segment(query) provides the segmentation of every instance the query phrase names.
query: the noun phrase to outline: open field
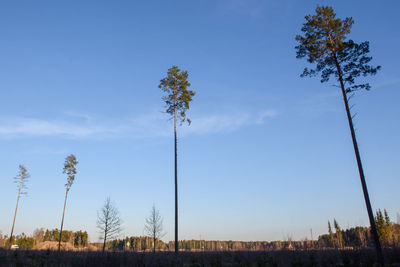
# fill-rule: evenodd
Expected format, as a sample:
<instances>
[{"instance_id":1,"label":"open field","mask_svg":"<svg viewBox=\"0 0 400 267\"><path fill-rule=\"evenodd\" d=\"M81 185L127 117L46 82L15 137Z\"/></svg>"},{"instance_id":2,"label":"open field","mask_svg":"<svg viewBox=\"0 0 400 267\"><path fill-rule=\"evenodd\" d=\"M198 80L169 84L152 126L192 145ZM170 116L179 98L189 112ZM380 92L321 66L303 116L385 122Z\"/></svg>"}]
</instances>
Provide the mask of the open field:
<instances>
[{"instance_id":1,"label":"open field","mask_svg":"<svg viewBox=\"0 0 400 267\"><path fill-rule=\"evenodd\" d=\"M364 249L362 250L315 250L291 251L287 250L275 251L221 252L180 252L177 257L171 252L144 253L130 252L108 252L104 253L83 251L79 252L65 251L60 252L48 250L44 251L32 250L17 250L19 251L0 250L0 266L285 266L319 266L323 267L336 266L375 266L375 251L370 249ZM400 266L400 249L385 249L386 266Z\"/></svg>"}]
</instances>

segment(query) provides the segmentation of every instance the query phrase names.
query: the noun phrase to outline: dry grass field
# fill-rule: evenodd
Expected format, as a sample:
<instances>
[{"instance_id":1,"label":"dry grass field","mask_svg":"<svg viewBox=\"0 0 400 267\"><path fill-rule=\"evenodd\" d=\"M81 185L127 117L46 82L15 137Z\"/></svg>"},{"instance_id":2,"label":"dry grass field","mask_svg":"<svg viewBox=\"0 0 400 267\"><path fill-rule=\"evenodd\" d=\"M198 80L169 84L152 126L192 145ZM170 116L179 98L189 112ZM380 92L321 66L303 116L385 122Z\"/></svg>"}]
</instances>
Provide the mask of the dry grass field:
<instances>
[{"instance_id":1,"label":"dry grass field","mask_svg":"<svg viewBox=\"0 0 400 267\"><path fill-rule=\"evenodd\" d=\"M325 250L291 251L285 250L277 251L221 252L181 252L177 257L171 252L144 253L132 252L108 252L104 253L91 251L63 251L59 253L53 250L16 250L12 251L4 250L0 250L0 266L194 266L284 266L316 266L326 267L335 266L357 266L370 267L377 266L375 263L375 251L370 249L364 249L362 250ZM400 249L385 249L386 266L400 266Z\"/></svg>"}]
</instances>

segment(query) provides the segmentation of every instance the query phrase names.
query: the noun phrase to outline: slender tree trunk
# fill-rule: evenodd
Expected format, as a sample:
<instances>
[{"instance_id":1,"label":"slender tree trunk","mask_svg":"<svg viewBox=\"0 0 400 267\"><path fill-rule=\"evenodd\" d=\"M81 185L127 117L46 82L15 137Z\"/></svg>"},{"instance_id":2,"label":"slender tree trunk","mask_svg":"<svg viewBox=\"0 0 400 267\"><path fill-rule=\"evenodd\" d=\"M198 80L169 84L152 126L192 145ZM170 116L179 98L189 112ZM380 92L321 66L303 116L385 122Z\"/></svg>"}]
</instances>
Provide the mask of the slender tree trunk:
<instances>
[{"instance_id":1,"label":"slender tree trunk","mask_svg":"<svg viewBox=\"0 0 400 267\"><path fill-rule=\"evenodd\" d=\"M153 253L155 253L156 249L156 235L154 232L153 239Z\"/></svg>"},{"instance_id":2,"label":"slender tree trunk","mask_svg":"<svg viewBox=\"0 0 400 267\"><path fill-rule=\"evenodd\" d=\"M106 244L106 239L107 237L106 230L104 234L104 239L102 252L104 253Z\"/></svg>"},{"instance_id":3,"label":"slender tree trunk","mask_svg":"<svg viewBox=\"0 0 400 267\"><path fill-rule=\"evenodd\" d=\"M22 181L20 181L19 189L18 194L16 206L14 215L12 228L11 231L9 245L9 249L11 249L12 241L12 239L14 228L16 217L19 201L20 197Z\"/></svg>"},{"instance_id":4,"label":"slender tree trunk","mask_svg":"<svg viewBox=\"0 0 400 267\"><path fill-rule=\"evenodd\" d=\"M64 220L65 211L67 198L68 191L68 187L66 190L66 192L64 205L63 212L61 226L60 231L59 242L58 247L58 251L60 251L61 241L62 237L62 233Z\"/></svg>"},{"instance_id":5,"label":"slender tree trunk","mask_svg":"<svg viewBox=\"0 0 400 267\"><path fill-rule=\"evenodd\" d=\"M371 227L371 231L374 238L378 260L381 265L384 266L384 260L381 246L374 219L374 217L370 201L366 183L362 164L357 142L353 124L349 106L348 104L348 100L345 89L340 66L336 57L336 55L334 52L334 58L338 73L339 77L340 84L346 111L348 122L350 128L352 140L357 162L360 178L362 186L363 192L368 214Z\"/></svg>"},{"instance_id":6,"label":"slender tree trunk","mask_svg":"<svg viewBox=\"0 0 400 267\"><path fill-rule=\"evenodd\" d=\"M175 253L178 253L179 250L178 245L178 199L177 170L177 126L176 128L177 119L176 100L177 102L176 95L177 93L175 88L174 108L174 147L175 171Z\"/></svg>"},{"instance_id":7,"label":"slender tree trunk","mask_svg":"<svg viewBox=\"0 0 400 267\"><path fill-rule=\"evenodd\" d=\"M104 233L103 250L102 250L104 254L105 249L107 236L109 231L109 211L107 208L106 212L105 221ZM108 208L108 203L107 206Z\"/></svg>"}]
</instances>

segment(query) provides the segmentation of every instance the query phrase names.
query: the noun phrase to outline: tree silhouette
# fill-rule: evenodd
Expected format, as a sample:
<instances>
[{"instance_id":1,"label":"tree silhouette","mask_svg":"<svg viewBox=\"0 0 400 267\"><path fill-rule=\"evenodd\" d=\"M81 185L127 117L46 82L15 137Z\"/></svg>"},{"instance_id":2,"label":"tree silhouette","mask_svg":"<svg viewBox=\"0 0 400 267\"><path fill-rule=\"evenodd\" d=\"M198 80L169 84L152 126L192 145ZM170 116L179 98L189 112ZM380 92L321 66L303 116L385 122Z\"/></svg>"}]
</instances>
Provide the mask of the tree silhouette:
<instances>
[{"instance_id":1,"label":"tree silhouette","mask_svg":"<svg viewBox=\"0 0 400 267\"><path fill-rule=\"evenodd\" d=\"M163 220L159 212L156 208L154 204L151 210L151 212L149 216L146 220L145 227L145 233L153 238L153 252L155 252L156 248L156 241L165 235L163 232Z\"/></svg>"},{"instance_id":2,"label":"tree silhouette","mask_svg":"<svg viewBox=\"0 0 400 267\"><path fill-rule=\"evenodd\" d=\"M336 244L338 248L343 248L343 236L342 231L337 221L336 220L335 218L334 220L334 224L336 239L336 243L338 244Z\"/></svg>"},{"instance_id":3,"label":"tree silhouette","mask_svg":"<svg viewBox=\"0 0 400 267\"><path fill-rule=\"evenodd\" d=\"M381 68L368 65L372 58L366 55L369 53L369 42L366 41L358 44L351 40L346 40L347 36L350 32L354 22L351 17L343 20L336 18L336 15L331 7L321 6L317 6L315 15L309 15L305 16L306 21L301 30L305 34L302 36L297 34L296 39L299 43L296 47L297 53L297 58L302 58L307 57L308 62L317 64L315 68L310 70L305 68L301 77L309 76L312 77L321 74L321 82L327 82L332 75L336 78L340 85L345 107L358 167L361 182L368 214L375 243L379 262L383 265L383 257L381 247L374 220L360 155L358 147L351 114L348 102L357 90L364 89L369 90L371 86L367 83L355 84L355 79L362 76L374 75Z\"/></svg>"},{"instance_id":4,"label":"tree silhouette","mask_svg":"<svg viewBox=\"0 0 400 267\"><path fill-rule=\"evenodd\" d=\"M18 184L18 190L17 201L14 215L12 227L10 236L9 249L10 249L12 244L12 240L15 222L18 208L20 196L28 193L27 192L23 190L27 189L26 184L27 180L30 176L26 169L23 165L19 165L19 172L15 178L14 176L14 182Z\"/></svg>"},{"instance_id":5,"label":"tree silhouette","mask_svg":"<svg viewBox=\"0 0 400 267\"><path fill-rule=\"evenodd\" d=\"M172 66L167 73L167 77L160 80L159 88L163 90L167 94L162 98L165 102L166 106L166 113L167 113L174 118L174 156L175 162L174 166L175 172L175 252L178 252L178 208L177 163L177 120L180 120L181 124L186 121L190 124L191 123L190 119L186 118L186 112L189 108L189 104L192 100L192 98L195 94L195 92L187 89L191 86L187 79L188 77L188 71L182 71L176 66Z\"/></svg>"},{"instance_id":6,"label":"tree silhouette","mask_svg":"<svg viewBox=\"0 0 400 267\"><path fill-rule=\"evenodd\" d=\"M105 202L100 212L97 213L97 228L101 231L103 242L103 253L106 245L106 241L114 238L120 233L121 229L121 224L122 222L120 218L119 212L115 205L111 201L109 197L108 197Z\"/></svg>"},{"instance_id":7,"label":"tree silhouette","mask_svg":"<svg viewBox=\"0 0 400 267\"><path fill-rule=\"evenodd\" d=\"M329 246L333 246L334 242L333 240L334 240L333 234L330 222L328 219L328 226L329 242Z\"/></svg>"},{"instance_id":8,"label":"tree silhouette","mask_svg":"<svg viewBox=\"0 0 400 267\"><path fill-rule=\"evenodd\" d=\"M76 167L78 163L77 159L76 159L75 155L71 154L65 159L63 171L64 174L67 174L67 183L65 184L66 190L64 206L63 210L61 226L60 230L60 234L58 247L58 251L60 251L63 227L65 211L68 193L75 179L75 176L77 172Z\"/></svg>"}]
</instances>

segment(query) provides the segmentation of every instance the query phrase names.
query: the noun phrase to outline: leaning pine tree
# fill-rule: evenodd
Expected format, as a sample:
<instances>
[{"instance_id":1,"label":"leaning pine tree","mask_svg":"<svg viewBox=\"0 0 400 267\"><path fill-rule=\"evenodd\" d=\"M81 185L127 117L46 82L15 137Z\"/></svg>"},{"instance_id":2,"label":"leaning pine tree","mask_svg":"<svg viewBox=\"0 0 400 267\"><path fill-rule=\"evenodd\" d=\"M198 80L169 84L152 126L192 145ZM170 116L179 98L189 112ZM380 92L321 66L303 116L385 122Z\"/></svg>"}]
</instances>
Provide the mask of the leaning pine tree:
<instances>
[{"instance_id":1,"label":"leaning pine tree","mask_svg":"<svg viewBox=\"0 0 400 267\"><path fill-rule=\"evenodd\" d=\"M59 240L58 247L58 251L60 251L62 236L62 234L64 219L66 205L68 193L75 179L75 176L77 172L76 167L78 163L77 159L76 159L75 155L71 154L65 160L63 171L64 174L67 174L67 183L65 184L66 190L65 199L62 217Z\"/></svg>"},{"instance_id":2,"label":"leaning pine tree","mask_svg":"<svg viewBox=\"0 0 400 267\"><path fill-rule=\"evenodd\" d=\"M27 170L23 165L19 165L19 170L18 175L14 178L16 183L18 184L18 193L16 206L14 216L11 232L10 237L9 245L9 249L11 248L12 244L12 242L14 227L17 213L19 202L21 195L26 194L28 193L24 190L28 187L26 187L26 182L27 180L30 176Z\"/></svg>"},{"instance_id":3,"label":"leaning pine tree","mask_svg":"<svg viewBox=\"0 0 400 267\"><path fill-rule=\"evenodd\" d=\"M301 77L309 76L312 77L321 73L321 82L327 82L330 78L333 75L339 83L343 98L355 153L364 196L371 227L371 231L375 242L378 260L383 266L383 258L382 251L374 220L360 155L358 147L351 114L348 102L350 97L357 91L362 89L369 90L371 86L367 83L355 84L355 77L373 75L380 69L380 66L374 67L368 64L372 58L368 56L369 50L369 42L366 41L358 44L351 40L346 40L348 35L354 22L351 17L343 20L336 18L336 15L331 7L317 6L315 15L309 15L305 16L306 21L301 30L304 35L297 35L296 40L300 43L296 46L297 54L297 58L302 58L306 57L309 63L316 63L316 69L309 69L305 68Z\"/></svg>"},{"instance_id":4,"label":"leaning pine tree","mask_svg":"<svg viewBox=\"0 0 400 267\"><path fill-rule=\"evenodd\" d=\"M160 80L159 88L163 90L166 94L163 98L166 104L166 113L167 113L174 118L174 153L175 165L174 163L175 171L175 252L178 252L178 198L177 175L177 120L180 120L181 124L186 121L190 124L190 119L186 118L186 112L189 108L189 104L192 100L192 98L195 94L195 92L187 89L191 86L187 79L188 77L188 71L182 71L176 66L172 66L167 73L167 77Z\"/></svg>"}]
</instances>

